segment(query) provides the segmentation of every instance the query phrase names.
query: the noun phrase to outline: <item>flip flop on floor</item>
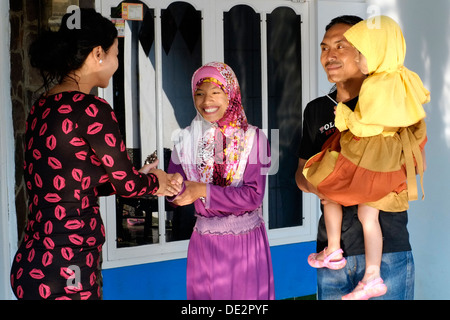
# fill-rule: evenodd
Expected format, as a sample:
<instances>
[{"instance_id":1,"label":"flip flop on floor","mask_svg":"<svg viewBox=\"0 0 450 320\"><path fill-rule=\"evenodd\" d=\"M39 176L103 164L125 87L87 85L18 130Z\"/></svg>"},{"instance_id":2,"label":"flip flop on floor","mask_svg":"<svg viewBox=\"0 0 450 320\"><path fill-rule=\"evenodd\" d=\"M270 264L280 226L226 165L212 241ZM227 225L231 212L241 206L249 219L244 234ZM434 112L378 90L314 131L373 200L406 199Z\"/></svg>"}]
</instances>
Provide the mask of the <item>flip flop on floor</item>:
<instances>
[{"instance_id":1,"label":"flip flop on floor","mask_svg":"<svg viewBox=\"0 0 450 320\"><path fill-rule=\"evenodd\" d=\"M317 260L317 256L321 253L313 253L308 256L308 262L311 267L316 268L328 268L334 270L342 269L346 264L347 262L345 258L339 259L341 260L333 261L332 259L339 254L343 253L343 249L339 249L327 256L325 252L327 248L326 248L321 252L323 252L324 260Z\"/></svg>"}]
</instances>

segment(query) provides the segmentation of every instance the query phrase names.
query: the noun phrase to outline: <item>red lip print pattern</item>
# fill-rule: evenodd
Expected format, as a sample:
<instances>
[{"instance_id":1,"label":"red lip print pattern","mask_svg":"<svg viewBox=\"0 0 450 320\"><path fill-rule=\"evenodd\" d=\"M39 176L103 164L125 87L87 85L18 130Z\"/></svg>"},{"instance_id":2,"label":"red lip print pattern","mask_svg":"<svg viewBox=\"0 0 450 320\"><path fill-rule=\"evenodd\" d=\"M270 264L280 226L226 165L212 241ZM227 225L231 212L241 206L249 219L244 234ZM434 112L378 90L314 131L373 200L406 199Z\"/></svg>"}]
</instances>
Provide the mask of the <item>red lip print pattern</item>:
<instances>
[{"instance_id":1,"label":"red lip print pattern","mask_svg":"<svg viewBox=\"0 0 450 320\"><path fill-rule=\"evenodd\" d=\"M56 139L53 135L49 135L51 136L47 137L46 141L46 145L48 149L53 150L55 149L56 145Z\"/></svg>"},{"instance_id":2,"label":"red lip print pattern","mask_svg":"<svg viewBox=\"0 0 450 320\"><path fill-rule=\"evenodd\" d=\"M95 273L92 273L90 276L90 283L91 285L95 284L97 278Z\"/></svg>"},{"instance_id":3,"label":"red lip print pattern","mask_svg":"<svg viewBox=\"0 0 450 320\"><path fill-rule=\"evenodd\" d=\"M33 149L33 157L37 160L39 160L41 158L41 154L40 151L35 149L34 151Z\"/></svg>"},{"instance_id":4,"label":"red lip print pattern","mask_svg":"<svg viewBox=\"0 0 450 320\"><path fill-rule=\"evenodd\" d=\"M69 268L64 267L60 268L60 275L65 279L72 279L76 277L74 270L70 268Z\"/></svg>"},{"instance_id":5,"label":"red lip print pattern","mask_svg":"<svg viewBox=\"0 0 450 320\"><path fill-rule=\"evenodd\" d=\"M128 192L133 192L135 188L135 184L134 181L128 181L127 183L126 181L125 187Z\"/></svg>"},{"instance_id":6,"label":"red lip print pattern","mask_svg":"<svg viewBox=\"0 0 450 320\"><path fill-rule=\"evenodd\" d=\"M38 188L42 188L42 180L40 176L38 176L40 175L36 173L34 179L35 177L35 184Z\"/></svg>"},{"instance_id":7,"label":"red lip print pattern","mask_svg":"<svg viewBox=\"0 0 450 320\"><path fill-rule=\"evenodd\" d=\"M95 218L91 218L90 225L89 223L91 230L95 230L95 229L97 225L97 220Z\"/></svg>"},{"instance_id":8,"label":"red lip print pattern","mask_svg":"<svg viewBox=\"0 0 450 320\"><path fill-rule=\"evenodd\" d=\"M31 138L28 143L28 150L30 150L32 148L34 140L35 139Z\"/></svg>"},{"instance_id":9,"label":"red lip print pattern","mask_svg":"<svg viewBox=\"0 0 450 320\"><path fill-rule=\"evenodd\" d=\"M102 158L102 162L108 167L113 167L114 165L114 160L110 155L106 155Z\"/></svg>"},{"instance_id":10,"label":"red lip print pattern","mask_svg":"<svg viewBox=\"0 0 450 320\"><path fill-rule=\"evenodd\" d=\"M23 290L21 286L18 286L16 290L16 294L17 298L22 299L23 297Z\"/></svg>"},{"instance_id":11,"label":"red lip print pattern","mask_svg":"<svg viewBox=\"0 0 450 320\"><path fill-rule=\"evenodd\" d=\"M11 272L11 285L17 298L22 299L99 299L101 291L97 282L97 276L100 254L105 238L105 230L99 213L97 188L104 184L110 185L115 193L127 197L137 195L153 194L158 188L157 176L140 174L131 164L119 130L116 116L105 100L78 92L64 92L53 96L41 97L31 108L26 124L24 175L29 201L29 214L23 241L13 261ZM81 270L81 278L74 270L73 265Z\"/></svg>"},{"instance_id":12,"label":"red lip print pattern","mask_svg":"<svg viewBox=\"0 0 450 320\"><path fill-rule=\"evenodd\" d=\"M35 250L33 247L29 252L28 256L27 258L28 262L32 262L35 256Z\"/></svg>"},{"instance_id":13,"label":"red lip print pattern","mask_svg":"<svg viewBox=\"0 0 450 320\"><path fill-rule=\"evenodd\" d=\"M59 205L57 205L54 212L55 212L55 217L59 220L61 221L64 217L65 219L66 213L66 209L63 207Z\"/></svg>"},{"instance_id":14,"label":"red lip print pattern","mask_svg":"<svg viewBox=\"0 0 450 320\"><path fill-rule=\"evenodd\" d=\"M42 218L42 212L40 211L38 211L36 215L36 221L40 223Z\"/></svg>"},{"instance_id":15,"label":"red lip print pattern","mask_svg":"<svg viewBox=\"0 0 450 320\"><path fill-rule=\"evenodd\" d=\"M73 111L72 110L72 109L70 105L62 105L59 109L58 107L58 112L62 114L67 114Z\"/></svg>"},{"instance_id":16,"label":"red lip print pattern","mask_svg":"<svg viewBox=\"0 0 450 320\"><path fill-rule=\"evenodd\" d=\"M86 257L86 265L90 267L92 267L94 263L94 259L92 253L89 253Z\"/></svg>"},{"instance_id":17,"label":"red lip print pattern","mask_svg":"<svg viewBox=\"0 0 450 320\"><path fill-rule=\"evenodd\" d=\"M96 166L101 166L102 163L101 162L95 155L93 155L89 158L91 159L91 163Z\"/></svg>"},{"instance_id":18,"label":"red lip print pattern","mask_svg":"<svg viewBox=\"0 0 450 320\"><path fill-rule=\"evenodd\" d=\"M96 117L98 113L98 109L95 104L90 104L88 108L86 108L86 111L85 109L87 115L94 118Z\"/></svg>"},{"instance_id":19,"label":"red lip print pattern","mask_svg":"<svg viewBox=\"0 0 450 320\"><path fill-rule=\"evenodd\" d=\"M62 130L65 134L69 134L73 129L73 122L71 120L67 119L65 119L62 124Z\"/></svg>"},{"instance_id":20,"label":"red lip print pattern","mask_svg":"<svg viewBox=\"0 0 450 320\"><path fill-rule=\"evenodd\" d=\"M69 235L69 237L68 237L71 243L77 246L81 246L83 243L83 237L80 236L76 234L71 234L73 235Z\"/></svg>"},{"instance_id":21,"label":"red lip print pattern","mask_svg":"<svg viewBox=\"0 0 450 320\"><path fill-rule=\"evenodd\" d=\"M86 143L82 138L78 137L74 137L69 143L74 146L77 147L84 146Z\"/></svg>"},{"instance_id":22,"label":"red lip print pattern","mask_svg":"<svg viewBox=\"0 0 450 320\"><path fill-rule=\"evenodd\" d=\"M44 272L43 274L42 270L36 269L32 269L34 270L31 270L29 274L30 274L30 276L34 279L41 279L45 277Z\"/></svg>"},{"instance_id":23,"label":"red lip print pattern","mask_svg":"<svg viewBox=\"0 0 450 320\"><path fill-rule=\"evenodd\" d=\"M74 254L72 248L68 247L66 247L61 249L61 253L63 258L69 261L73 258Z\"/></svg>"},{"instance_id":24,"label":"red lip print pattern","mask_svg":"<svg viewBox=\"0 0 450 320\"><path fill-rule=\"evenodd\" d=\"M112 174L113 178L119 180L123 180L127 175L127 173L123 171L115 171L117 172L112 172Z\"/></svg>"},{"instance_id":25,"label":"red lip print pattern","mask_svg":"<svg viewBox=\"0 0 450 320\"><path fill-rule=\"evenodd\" d=\"M52 233L53 229L53 223L51 221L47 221L46 223L45 221L44 228L44 233L48 235L50 235Z\"/></svg>"},{"instance_id":26,"label":"red lip print pattern","mask_svg":"<svg viewBox=\"0 0 450 320\"><path fill-rule=\"evenodd\" d=\"M84 227L84 223L83 221L75 220L68 220L65 225L64 225L66 229L73 230L79 229Z\"/></svg>"},{"instance_id":27,"label":"red lip print pattern","mask_svg":"<svg viewBox=\"0 0 450 320\"><path fill-rule=\"evenodd\" d=\"M105 141L107 144L107 145L111 147L115 147L116 143L116 139L114 135L110 134L106 134L105 137Z\"/></svg>"},{"instance_id":28,"label":"red lip print pattern","mask_svg":"<svg viewBox=\"0 0 450 320\"><path fill-rule=\"evenodd\" d=\"M83 287L81 283L77 283L79 284L76 286L66 286L64 289L67 294L73 294L78 292L84 289L83 288Z\"/></svg>"},{"instance_id":29,"label":"red lip print pattern","mask_svg":"<svg viewBox=\"0 0 450 320\"><path fill-rule=\"evenodd\" d=\"M85 160L87 155L87 152L85 151L81 151L76 153L75 154L76 158L78 158L80 160Z\"/></svg>"},{"instance_id":30,"label":"red lip print pattern","mask_svg":"<svg viewBox=\"0 0 450 320\"><path fill-rule=\"evenodd\" d=\"M46 237L43 242L44 246L49 250L50 250L54 249L55 245L52 239L48 237Z\"/></svg>"},{"instance_id":31,"label":"red lip print pattern","mask_svg":"<svg viewBox=\"0 0 450 320\"><path fill-rule=\"evenodd\" d=\"M89 177L84 177L82 180L82 189L84 190L89 188L90 184L90 177L88 176Z\"/></svg>"},{"instance_id":32,"label":"red lip print pattern","mask_svg":"<svg viewBox=\"0 0 450 320\"><path fill-rule=\"evenodd\" d=\"M48 251L44 253L42 260L42 264L45 268L46 267L52 264L53 260L53 254Z\"/></svg>"},{"instance_id":33,"label":"red lip print pattern","mask_svg":"<svg viewBox=\"0 0 450 320\"><path fill-rule=\"evenodd\" d=\"M92 135L94 135L98 133L102 130L103 126L101 123L95 122L95 123L89 126L88 129L87 134Z\"/></svg>"},{"instance_id":34,"label":"red lip print pattern","mask_svg":"<svg viewBox=\"0 0 450 320\"><path fill-rule=\"evenodd\" d=\"M18 271L16 276L18 280L22 275L23 273L23 269L21 267Z\"/></svg>"},{"instance_id":35,"label":"red lip print pattern","mask_svg":"<svg viewBox=\"0 0 450 320\"><path fill-rule=\"evenodd\" d=\"M56 189L60 191L60 190L64 189L65 185L65 179L62 177L58 175L53 179L53 185L55 188Z\"/></svg>"},{"instance_id":36,"label":"red lip print pattern","mask_svg":"<svg viewBox=\"0 0 450 320\"><path fill-rule=\"evenodd\" d=\"M82 198L82 204L81 202L82 209L85 209L89 207L89 200L87 196L86 196Z\"/></svg>"},{"instance_id":37,"label":"red lip print pattern","mask_svg":"<svg viewBox=\"0 0 450 320\"><path fill-rule=\"evenodd\" d=\"M57 159L53 157L49 157L48 160L48 165L54 170L62 169L62 166L61 162ZM36 160L38 160L37 158Z\"/></svg>"},{"instance_id":38,"label":"red lip print pattern","mask_svg":"<svg viewBox=\"0 0 450 320\"><path fill-rule=\"evenodd\" d=\"M82 177L83 175L83 171L80 169L76 169L76 168L72 170L72 176L76 181L81 182Z\"/></svg>"},{"instance_id":39,"label":"red lip print pattern","mask_svg":"<svg viewBox=\"0 0 450 320\"><path fill-rule=\"evenodd\" d=\"M43 112L42 117L42 119L45 119L47 117L51 110L52 109L48 108Z\"/></svg>"},{"instance_id":40,"label":"red lip print pattern","mask_svg":"<svg viewBox=\"0 0 450 320\"><path fill-rule=\"evenodd\" d=\"M51 203L56 203L60 201L61 199L59 195L55 193L49 193L43 198L47 201Z\"/></svg>"},{"instance_id":41,"label":"red lip print pattern","mask_svg":"<svg viewBox=\"0 0 450 320\"><path fill-rule=\"evenodd\" d=\"M37 118L35 118L32 123L31 128L33 131L37 123Z\"/></svg>"},{"instance_id":42,"label":"red lip print pattern","mask_svg":"<svg viewBox=\"0 0 450 320\"><path fill-rule=\"evenodd\" d=\"M84 96L84 94L78 93L74 95L72 100L75 102L77 102L83 100Z\"/></svg>"},{"instance_id":43,"label":"red lip print pattern","mask_svg":"<svg viewBox=\"0 0 450 320\"><path fill-rule=\"evenodd\" d=\"M39 292L40 296L44 299L46 299L50 296L51 292L50 288L49 286L44 284L40 284L39 287Z\"/></svg>"},{"instance_id":44,"label":"red lip print pattern","mask_svg":"<svg viewBox=\"0 0 450 320\"><path fill-rule=\"evenodd\" d=\"M47 123L44 123L41 128L39 132L39 136L40 136L44 135L47 130Z\"/></svg>"}]
</instances>

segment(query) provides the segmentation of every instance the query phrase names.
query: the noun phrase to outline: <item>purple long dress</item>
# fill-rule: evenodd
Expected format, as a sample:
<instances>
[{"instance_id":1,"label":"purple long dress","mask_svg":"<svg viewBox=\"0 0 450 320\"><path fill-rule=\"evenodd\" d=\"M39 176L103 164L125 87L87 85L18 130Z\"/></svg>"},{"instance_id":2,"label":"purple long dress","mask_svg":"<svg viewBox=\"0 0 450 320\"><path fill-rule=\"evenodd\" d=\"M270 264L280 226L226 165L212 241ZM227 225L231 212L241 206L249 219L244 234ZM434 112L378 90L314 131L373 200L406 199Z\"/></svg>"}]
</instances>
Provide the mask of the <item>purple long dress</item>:
<instances>
[{"instance_id":1,"label":"purple long dress","mask_svg":"<svg viewBox=\"0 0 450 320\"><path fill-rule=\"evenodd\" d=\"M207 196L204 202L198 198L195 202L197 221L189 243L187 262L187 298L199 300L265 300L274 299L274 284L270 250L261 207L264 194L266 179L265 174L261 174L270 164L262 164L258 156L260 143L254 143L249 158L258 160L248 163L243 176L242 185L238 187L223 187L211 184L207 184ZM185 174L177 158L172 158L168 169L170 173L178 172L185 178ZM177 157L175 150L172 157Z\"/></svg>"}]
</instances>

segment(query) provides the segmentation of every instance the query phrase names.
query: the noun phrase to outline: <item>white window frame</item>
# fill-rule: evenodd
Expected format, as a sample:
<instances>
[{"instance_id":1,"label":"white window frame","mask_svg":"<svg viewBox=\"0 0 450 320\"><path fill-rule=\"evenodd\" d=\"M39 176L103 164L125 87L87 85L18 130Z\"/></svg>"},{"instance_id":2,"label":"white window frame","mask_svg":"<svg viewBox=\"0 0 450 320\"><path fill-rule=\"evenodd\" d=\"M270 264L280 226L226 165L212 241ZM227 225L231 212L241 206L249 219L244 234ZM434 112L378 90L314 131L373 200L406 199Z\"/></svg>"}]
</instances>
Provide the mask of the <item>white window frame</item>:
<instances>
[{"instance_id":1,"label":"white window frame","mask_svg":"<svg viewBox=\"0 0 450 320\"><path fill-rule=\"evenodd\" d=\"M315 4L307 0L248 0L244 1L234 0L221 1L203 0L187 0L195 9L201 11L202 17L202 42L216 45L202 45L202 62L206 63L213 60L223 61L224 57L223 28L223 12L227 12L236 5L248 5L261 15L261 48L262 124L262 128L268 128L268 88L267 61L267 40L266 17L278 7L288 7L293 9L295 13L301 16L302 22L301 32L302 46L302 112L316 90L316 68L312 66L316 63L316 56L314 31L315 15ZM165 242L165 236L160 237L159 243L117 249L116 236L115 196L101 198L100 207L106 230L106 243L104 247L103 262L103 268L109 268L183 258L187 256L188 240ZM311 194L303 193L303 221L302 226L273 229L268 230L269 242L272 246L311 241L315 240L317 232L317 217L319 210L318 198ZM157 124L162 124L162 109L165 102L162 84L161 55L162 51L161 30L161 11L177 0L141 0L150 8L155 8L155 62L156 68L148 71L154 78L155 87L156 115L156 132L160 133L154 140L158 154L163 154L162 128ZM121 0L96 0L96 10L106 17L110 18L110 9L119 5ZM99 95L104 98L112 105L113 101L112 85L104 89L99 89ZM268 187L263 202L263 213L268 227ZM165 214L159 214L159 221L160 235L165 227ZM164 213L164 200L159 198L158 205L160 213ZM126 141L127 147L133 142ZM148 153L142 152L143 158Z\"/></svg>"}]
</instances>

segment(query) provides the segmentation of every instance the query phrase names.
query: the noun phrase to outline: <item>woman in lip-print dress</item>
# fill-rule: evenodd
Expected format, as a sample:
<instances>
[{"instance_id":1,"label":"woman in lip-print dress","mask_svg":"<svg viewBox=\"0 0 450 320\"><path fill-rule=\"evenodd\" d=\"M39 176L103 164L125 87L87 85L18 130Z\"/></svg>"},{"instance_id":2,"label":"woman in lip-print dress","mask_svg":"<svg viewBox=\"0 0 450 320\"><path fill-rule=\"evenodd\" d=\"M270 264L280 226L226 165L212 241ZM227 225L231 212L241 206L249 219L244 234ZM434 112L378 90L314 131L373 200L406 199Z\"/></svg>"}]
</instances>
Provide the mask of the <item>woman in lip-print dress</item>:
<instances>
[{"instance_id":1,"label":"woman in lip-print dress","mask_svg":"<svg viewBox=\"0 0 450 320\"><path fill-rule=\"evenodd\" d=\"M99 269L99 258L105 238L105 231L99 211L98 196L116 193L126 197L142 196L147 194L172 195L179 191L179 186L171 186L168 179L174 177L159 170L151 170L147 165L139 172L132 166L120 134L115 114L107 102L89 93L93 86L106 87L118 64L116 30L111 22L94 11L81 9L81 31L68 31L63 20L59 34L51 33L44 34L32 48L31 57L34 65L51 74L50 65L59 71L52 76L59 83L38 99L31 108L26 127L24 173L29 199L29 214L22 242L15 256L11 271L11 286L18 299L100 299L102 290L97 282ZM79 42L74 55L85 52L84 58L76 57L81 65L72 69L69 75L62 66L74 66L71 54L56 56L46 55L62 47L61 42L66 40L72 44ZM54 59L46 65L44 59ZM53 41L54 47L45 46Z\"/></svg>"}]
</instances>

